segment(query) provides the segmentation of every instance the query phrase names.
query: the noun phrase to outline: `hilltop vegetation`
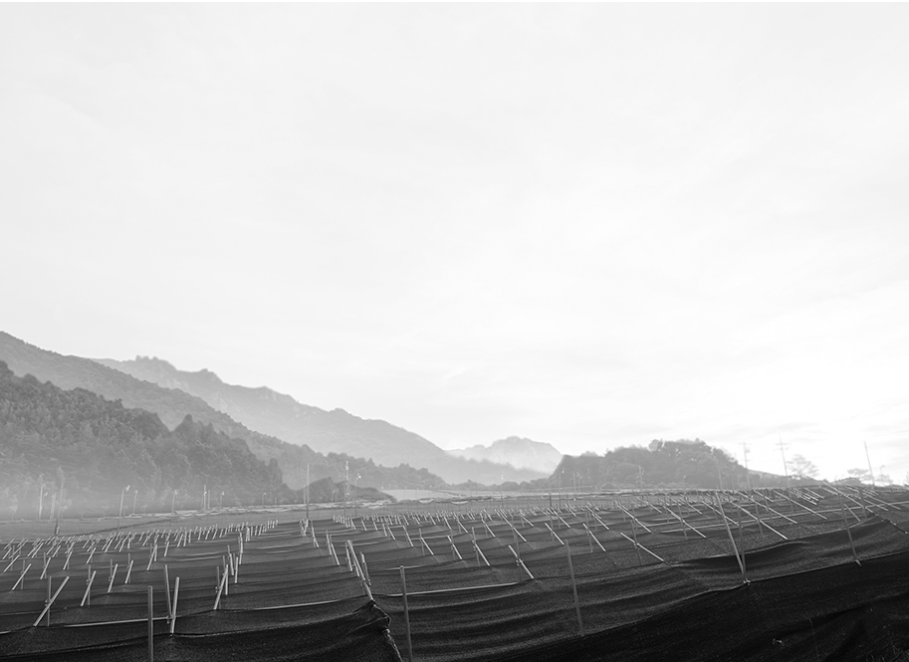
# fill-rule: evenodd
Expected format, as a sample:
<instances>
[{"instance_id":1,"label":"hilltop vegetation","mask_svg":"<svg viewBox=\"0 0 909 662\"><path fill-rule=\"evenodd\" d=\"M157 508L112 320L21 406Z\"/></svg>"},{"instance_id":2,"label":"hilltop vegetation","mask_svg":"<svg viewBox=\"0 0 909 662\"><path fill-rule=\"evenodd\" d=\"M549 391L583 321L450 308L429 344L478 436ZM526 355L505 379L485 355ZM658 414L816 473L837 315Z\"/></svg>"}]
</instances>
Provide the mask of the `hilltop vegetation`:
<instances>
[{"instance_id":1,"label":"hilltop vegetation","mask_svg":"<svg viewBox=\"0 0 909 662\"><path fill-rule=\"evenodd\" d=\"M244 505L259 501L263 493L282 502L293 495L284 484L276 462L265 463L254 456L244 443L187 416L171 432L154 413L124 407L120 401L109 401L82 388L66 391L30 376L18 377L0 360L0 514L6 516L33 516L42 500L47 513L63 487L63 502L68 514L118 511L120 494L130 485L128 511L136 502L139 510L170 510L171 504L200 506L204 487L223 499L224 505Z\"/></svg>"},{"instance_id":2,"label":"hilltop vegetation","mask_svg":"<svg viewBox=\"0 0 909 662\"><path fill-rule=\"evenodd\" d=\"M550 477L522 484L506 483L499 487L506 489L561 489L565 490L580 489L682 488L715 489L745 488L749 483L753 486L781 486L785 484L783 477L761 472L748 471L722 449L711 447L700 439L674 441L654 440L647 446L629 446L608 451L602 456L590 452L579 456L565 456Z\"/></svg>"},{"instance_id":3,"label":"hilltop vegetation","mask_svg":"<svg viewBox=\"0 0 909 662\"><path fill-rule=\"evenodd\" d=\"M699 439L674 441L654 440L646 447L624 447L609 451L602 456L587 454L577 457L566 456L551 478L549 483L556 482L567 488L575 484L608 488L691 487L705 489L728 488L745 488L749 479L748 471L722 449L712 447ZM751 472L751 482L760 479L764 485L776 484L778 477Z\"/></svg>"}]
</instances>

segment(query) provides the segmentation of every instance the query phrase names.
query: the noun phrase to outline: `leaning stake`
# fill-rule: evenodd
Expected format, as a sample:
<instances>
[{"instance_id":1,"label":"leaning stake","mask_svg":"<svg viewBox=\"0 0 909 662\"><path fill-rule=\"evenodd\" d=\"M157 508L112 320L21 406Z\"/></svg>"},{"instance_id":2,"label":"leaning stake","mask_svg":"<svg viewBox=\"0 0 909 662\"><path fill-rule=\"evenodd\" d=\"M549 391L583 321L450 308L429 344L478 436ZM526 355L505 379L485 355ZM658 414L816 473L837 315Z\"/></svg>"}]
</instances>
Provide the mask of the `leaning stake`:
<instances>
[{"instance_id":1,"label":"leaning stake","mask_svg":"<svg viewBox=\"0 0 909 662\"><path fill-rule=\"evenodd\" d=\"M854 559L857 565L861 565L857 555L850 527L846 518L845 509L844 503L841 500L841 505L842 513L845 525Z\"/></svg>"}]
</instances>

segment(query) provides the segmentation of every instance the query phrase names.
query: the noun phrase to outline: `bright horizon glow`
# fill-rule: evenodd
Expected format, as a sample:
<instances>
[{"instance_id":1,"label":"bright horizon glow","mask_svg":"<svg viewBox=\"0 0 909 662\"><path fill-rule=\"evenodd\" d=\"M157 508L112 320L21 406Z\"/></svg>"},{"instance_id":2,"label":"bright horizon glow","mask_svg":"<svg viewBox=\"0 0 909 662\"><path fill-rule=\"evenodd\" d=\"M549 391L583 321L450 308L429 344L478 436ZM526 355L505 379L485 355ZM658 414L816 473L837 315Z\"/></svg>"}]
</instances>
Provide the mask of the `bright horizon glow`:
<instances>
[{"instance_id":1,"label":"bright horizon glow","mask_svg":"<svg viewBox=\"0 0 909 662\"><path fill-rule=\"evenodd\" d=\"M909 472L909 163L908 8L904 5L485 5L463 4L347 5L0 5L0 216L3 222L0 329L52 352L99 358L161 357L183 370L210 369L228 383L270 387L310 405L386 420L450 449L516 436L548 442L569 455L647 443L652 439L700 438L741 458L747 443L750 467L782 474L779 438L832 479L866 466L865 441L875 468L904 483Z\"/></svg>"}]
</instances>

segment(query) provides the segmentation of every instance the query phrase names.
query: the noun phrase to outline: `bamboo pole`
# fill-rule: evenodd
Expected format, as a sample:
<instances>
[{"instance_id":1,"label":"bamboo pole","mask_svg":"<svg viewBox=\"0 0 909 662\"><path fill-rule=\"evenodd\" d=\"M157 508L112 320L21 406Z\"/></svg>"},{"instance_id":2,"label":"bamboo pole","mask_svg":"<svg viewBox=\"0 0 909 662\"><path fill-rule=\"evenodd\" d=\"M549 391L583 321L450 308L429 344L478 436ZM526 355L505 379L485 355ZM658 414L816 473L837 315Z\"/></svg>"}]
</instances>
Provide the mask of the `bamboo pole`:
<instances>
[{"instance_id":1,"label":"bamboo pole","mask_svg":"<svg viewBox=\"0 0 909 662\"><path fill-rule=\"evenodd\" d=\"M631 526L633 539L632 541L634 545L639 565L643 564L642 563L639 550L639 544L637 540L636 532L635 519L631 517Z\"/></svg>"},{"instance_id":2,"label":"bamboo pole","mask_svg":"<svg viewBox=\"0 0 909 662\"><path fill-rule=\"evenodd\" d=\"M740 557L739 551L731 531L728 520L722 508L722 504L717 494L717 501L720 513L728 535L732 545L735 556L744 580L747 584L748 580L746 574L745 566L743 557Z\"/></svg>"},{"instance_id":3,"label":"bamboo pole","mask_svg":"<svg viewBox=\"0 0 909 662\"><path fill-rule=\"evenodd\" d=\"M367 582L371 584L371 579L370 581L369 573L366 560L365 558L365 554L361 552L360 556L361 560L362 569L364 573L364 576Z\"/></svg>"},{"instance_id":4,"label":"bamboo pole","mask_svg":"<svg viewBox=\"0 0 909 662\"><path fill-rule=\"evenodd\" d=\"M40 622L46 613L48 620L48 627L50 624L50 610L52 605L70 578L69 576L65 576L61 584L57 589L52 598L49 599L44 609L36 620L32 627L37 627Z\"/></svg>"},{"instance_id":5,"label":"bamboo pole","mask_svg":"<svg viewBox=\"0 0 909 662\"><path fill-rule=\"evenodd\" d=\"M664 559L643 545L639 543L622 532L618 532L619 534L634 545L636 550L640 549L644 551L662 563L666 563ZM639 564L640 562L640 555L638 554Z\"/></svg>"},{"instance_id":6,"label":"bamboo pole","mask_svg":"<svg viewBox=\"0 0 909 662\"><path fill-rule=\"evenodd\" d=\"M86 589L81 602L80 607L90 603L90 593L92 585L96 575L97 571L93 571L90 576L87 583Z\"/></svg>"},{"instance_id":7,"label":"bamboo pole","mask_svg":"<svg viewBox=\"0 0 909 662\"><path fill-rule=\"evenodd\" d=\"M788 537L783 534L775 529L765 522L762 522L759 517L757 517L745 509L732 501L732 505L740 510L759 523L759 526L763 526L784 540L788 540Z\"/></svg>"},{"instance_id":8,"label":"bamboo pole","mask_svg":"<svg viewBox=\"0 0 909 662\"><path fill-rule=\"evenodd\" d=\"M148 629L148 662L154 662L154 633L153 610L153 588L150 584L147 588Z\"/></svg>"},{"instance_id":9,"label":"bamboo pole","mask_svg":"<svg viewBox=\"0 0 909 662\"><path fill-rule=\"evenodd\" d=\"M216 597L213 608L213 610L218 610L220 603L222 594L229 574L225 571L221 579Z\"/></svg>"},{"instance_id":10,"label":"bamboo pole","mask_svg":"<svg viewBox=\"0 0 909 662\"><path fill-rule=\"evenodd\" d=\"M456 556L457 560L462 560L462 557L460 553L455 545L451 536L449 534L448 539L450 544L455 556Z\"/></svg>"},{"instance_id":11,"label":"bamboo pole","mask_svg":"<svg viewBox=\"0 0 909 662\"><path fill-rule=\"evenodd\" d=\"M10 591L14 591L22 582L23 590L24 588L24 579L27 573L31 566L29 563L26 568L25 566L20 576Z\"/></svg>"},{"instance_id":12,"label":"bamboo pole","mask_svg":"<svg viewBox=\"0 0 909 662\"><path fill-rule=\"evenodd\" d=\"M413 662L413 658L411 634L408 603L406 587L406 579L404 566L400 566L400 576L401 580L403 605L407 648L408 662Z\"/></svg>"},{"instance_id":13,"label":"bamboo pole","mask_svg":"<svg viewBox=\"0 0 909 662\"><path fill-rule=\"evenodd\" d=\"M530 580L534 580L534 577L522 560L511 546L512 545L508 545L508 548L514 556L516 560L516 564L527 574Z\"/></svg>"},{"instance_id":14,"label":"bamboo pole","mask_svg":"<svg viewBox=\"0 0 909 662\"><path fill-rule=\"evenodd\" d=\"M570 577L572 588L574 604L579 628L579 632L582 636L584 633L583 623L581 613L580 606L572 560L570 547L566 545L568 564Z\"/></svg>"},{"instance_id":15,"label":"bamboo pole","mask_svg":"<svg viewBox=\"0 0 909 662\"><path fill-rule=\"evenodd\" d=\"M170 616L170 626L169 631L172 636L174 633L176 620L177 604L179 592L179 587L180 579L178 575L175 579L174 591L172 609Z\"/></svg>"},{"instance_id":16,"label":"bamboo pole","mask_svg":"<svg viewBox=\"0 0 909 662\"><path fill-rule=\"evenodd\" d=\"M485 555L480 548L475 539L472 542L478 557L478 566L480 558L486 566L491 566L487 559Z\"/></svg>"},{"instance_id":17,"label":"bamboo pole","mask_svg":"<svg viewBox=\"0 0 909 662\"><path fill-rule=\"evenodd\" d=\"M426 542L422 535L422 532L420 532L420 540L423 546L429 551L430 555L434 556L435 555L433 551L429 545Z\"/></svg>"},{"instance_id":18,"label":"bamboo pole","mask_svg":"<svg viewBox=\"0 0 909 662\"><path fill-rule=\"evenodd\" d=\"M551 535L552 536L558 541L560 545L565 545L565 543L554 531L550 526L548 523L544 523L544 526L550 531Z\"/></svg>"},{"instance_id":19,"label":"bamboo pole","mask_svg":"<svg viewBox=\"0 0 909 662\"><path fill-rule=\"evenodd\" d=\"M605 553L606 551L603 546L586 524L584 524L584 527L587 532L590 539L591 539L592 543L596 543L599 548Z\"/></svg>"},{"instance_id":20,"label":"bamboo pole","mask_svg":"<svg viewBox=\"0 0 909 662\"><path fill-rule=\"evenodd\" d=\"M171 593L169 579L168 567L165 563L164 570L165 586L167 607L168 617L169 619L171 612L172 608L171 603Z\"/></svg>"},{"instance_id":21,"label":"bamboo pole","mask_svg":"<svg viewBox=\"0 0 909 662\"><path fill-rule=\"evenodd\" d=\"M848 523L845 512L845 507L844 502L841 501L842 514L849 540L853 556L856 564L861 565L855 547L853 537L851 533L851 529Z\"/></svg>"},{"instance_id":22,"label":"bamboo pole","mask_svg":"<svg viewBox=\"0 0 909 662\"><path fill-rule=\"evenodd\" d=\"M111 571L108 588L107 589L107 593L111 593L113 584L115 579L119 564L116 564Z\"/></svg>"}]
</instances>

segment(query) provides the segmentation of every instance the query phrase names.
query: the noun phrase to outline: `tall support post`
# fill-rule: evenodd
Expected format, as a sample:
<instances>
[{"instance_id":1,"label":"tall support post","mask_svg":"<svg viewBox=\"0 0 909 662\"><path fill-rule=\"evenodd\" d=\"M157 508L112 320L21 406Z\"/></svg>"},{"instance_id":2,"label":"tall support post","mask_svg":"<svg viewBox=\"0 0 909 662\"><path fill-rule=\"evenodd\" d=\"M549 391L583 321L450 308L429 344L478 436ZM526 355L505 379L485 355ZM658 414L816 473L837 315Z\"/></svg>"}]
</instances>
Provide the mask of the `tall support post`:
<instances>
[{"instance_id":1,"label":"tall support post","mask_svg":"<svg viewBox=\"0 0 909 662\"><path fill-rule=\"evenodd\" d=\"M310 518L310 465L311 464L307 463L306 486L304 494L305 498L306 514L307 522Z\"/></svg>"},{"instance_id":2,"label":"tall support post","mask_svg":"<svg viewBox=\"0 0 909 662\"><path fill-rule=\"evenodd\" d=\"M788 471L788 466L785 455L784 445L780 433L779 436L779 440L778 444L781 454L786 481L787 491L790 487L790 479Z\"/></svg>"},{"instance_id":3,"label":"tall support post","mask_svg":"<svg viewBox=\"0 0 909 662\"><path fill-rule=\"evenodd\" d=\"M173 635L174 633L176 620L177 604L178 600L179 590L180 577L178 575L175 579L173 599L173 602L171 610L170 627L170 634Z\"/></svg>"},{"instance_id":4,"label":"tall support post","mask_svg":"<svg viewBox=\"0 0 909 662\"><path fill-rule=\"evenodd\" d=\"M853 538L851 533L851 529L848 523L845 512L845 504L841 500L841 509L845 527L847 532L851 548L852 553L856 564L861 565L860 561L859 561L855 547Z\"/></svg>"},{"instance_id":5,"label":"tall support post","mask_svg":"<svg viewBox=\"0 0 909 662\"><path fill-rule=\"evenodd\" d=\"M568 564L572 588L574 604L579 628L579 633L583 635L584 631L578 595L571 553L570 546L566 545Z\"/></svg>"},{"instance_id":6,"label":"tall support post","mask_svg":"<svg viewBox=\"0 0 909 662\"><path fill-rule=\"evenodd\" d=\"M743 453L744 465L746 472L746 486L749 492L752 490L751 483L750 474L748 466L748 458L749 450L747 444L743 442L742 445Z\"/></svg>"},{"instance_id":7,"label":"tall support post","mask_svg":"<svg viewBox=\"0 0 909 662\"><path fill-rule=\"evenodd\" d=\"M148 629L148 662L154 662L154 632L153 609L153 588L150 584L147 588Z\"/></svg>"},{"instance_id":8,"label":"tall support post","mask_svg":"<svg viewBox=\"0 0 909 662\"><path fill-rule=\"evenodd\" d=\"M722 502L717 494L717 504L720 516L724 524L731 543L733 548L734 554L743 577L743 581L747 583L748 582L743 555L741 557L733 535L729 526L728 519L725 514Z\"/></svg>"},{"instance_id":9,"label":"tall support post","mask_svg":"<svg viewBox=\"0 0 909 662\"><path fill-rule=\"evenodd\" d=\"M400 571L404 616L407 647L408 662L413 662L413 658L411 634L408 603L406 587L406 579L404 566L400 566Z\"/></svg>"},{"instance_id":10,"label":"tall support post","mask_svg":"<svg viewBox=\"0 0 909 662\"><path fill-rule=\"evenodd\" d=\"M633 541L639 565L643 564L642 563L639 548L639 544L637 540L635 523L635 519L633 516L631 519L631 525L633 537Z\"/></svg>"},{"instance_id":11,"label":"tall support post","mask_svg":"<svg viewBox=\"0 0 909 662\"><path fill-rule=\"evenodd\" d=\"M165 586L168 616L169 618L172 610L171 588L170 588L168 568L165 564L164 569Z\"/></svg>"}]
</instances>

